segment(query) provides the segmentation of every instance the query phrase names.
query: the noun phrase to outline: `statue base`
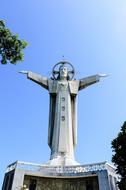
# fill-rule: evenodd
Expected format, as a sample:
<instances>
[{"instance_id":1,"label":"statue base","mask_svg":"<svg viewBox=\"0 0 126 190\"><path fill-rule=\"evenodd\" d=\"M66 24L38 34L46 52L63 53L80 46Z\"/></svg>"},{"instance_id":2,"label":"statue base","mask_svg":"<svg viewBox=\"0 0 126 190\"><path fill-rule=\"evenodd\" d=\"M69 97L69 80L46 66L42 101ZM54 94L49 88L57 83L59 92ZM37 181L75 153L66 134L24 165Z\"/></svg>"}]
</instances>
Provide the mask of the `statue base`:
<instances>
[{"instance_id":1,"label":"statue base","mask_svg":"<svg viewBox=\"0 0 126 190\"><path fill-rule=\"evenodd\" d=\"M80 165L79 163L74 160L69 158L69 157L65 155L63 156L64 155L60 156L61 155L57 156L56 156L51 159L45 164L43 165L52 166L59 166L63 167L67 166Z\"/></svg>"},{"instance_id":2,"label":"statue base","mask_svg":"<svg viewBox=\"0 0 126 190\"><path fill-rule=\"evenodd\" d=\"M6 171L4 180L2 190L14 190L19 189L19 190L23 189L28 190L79 190L117 190L116 183L118 176L116 175L114 167L109 164L105 162L93 164L86 165L66 166L52 166L35 164L22 162L16 161L18 162L13 163L7 167L7 171Z\"/></svg>"}]
</instances>

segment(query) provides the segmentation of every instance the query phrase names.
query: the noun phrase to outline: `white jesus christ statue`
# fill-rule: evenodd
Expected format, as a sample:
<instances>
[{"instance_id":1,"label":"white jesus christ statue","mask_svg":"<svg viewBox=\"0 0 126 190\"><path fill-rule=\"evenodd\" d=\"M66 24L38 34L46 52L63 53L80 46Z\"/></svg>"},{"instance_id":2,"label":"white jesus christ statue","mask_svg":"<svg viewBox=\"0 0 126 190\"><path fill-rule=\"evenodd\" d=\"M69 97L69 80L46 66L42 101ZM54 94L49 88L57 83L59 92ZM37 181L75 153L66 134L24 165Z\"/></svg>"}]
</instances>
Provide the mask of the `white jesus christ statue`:
<instances>
[{"instance_id":1,"label":"white jesus christ statue","mask_svg":"<svg viewBox=\"0 0 126 190\"><path fill-rule=\"evenodd\" d=\"M49 121L48 136L48 144L51 150L51 155L50 159L48 163L50 165L75 165L79 164L74 160L74 149L77 142L77 106L76 108L77 101L77 97L78 91L79 91L95 83L99 82L100 78L106 76L106 74L98 74L84 78L79 80L75 80L71 79L70 74L69 68L68 68L66 63L62 62L59 62L60 66L58 72L58 77L49 79L51 78L44 77L36 73L34 73L30 71L22 71L19 73L27 74L28 79L32 80L33 81L49 91L50 97Z\"/></svg>"}]
</instances>

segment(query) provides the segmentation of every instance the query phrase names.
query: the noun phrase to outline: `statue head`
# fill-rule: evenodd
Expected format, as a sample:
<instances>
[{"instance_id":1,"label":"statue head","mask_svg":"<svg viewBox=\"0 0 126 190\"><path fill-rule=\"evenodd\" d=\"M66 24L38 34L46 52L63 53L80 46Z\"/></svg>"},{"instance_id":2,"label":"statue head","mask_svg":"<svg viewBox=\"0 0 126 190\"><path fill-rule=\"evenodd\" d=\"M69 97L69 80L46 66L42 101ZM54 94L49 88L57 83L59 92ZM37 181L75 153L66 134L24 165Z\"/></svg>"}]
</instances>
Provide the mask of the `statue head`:
<instances>
[{"instance_id":1,"label":"statue head","mask_svg":"<svg viewBox=\"0 0 126 190\"><path fill-rule=\"evenodd\" d=\"M68 79L68 69L65 65L61 65L59 69L59 78L62 79Z\"/></svg>"},{"instance_id":2,"label":"statue head","mask_svg":"<svg viewBox=\"0 0 126 190\"><path fill-rule=\"evenodd\" d=\"M63 62L59 62L55 65L54 66L52 72L54 78L52 79L59 80L65 80L63 79L68 80L72 80L74 76L75 72L74 71L74 67L69 62L61 61Z\"/></svg>"}]
</instances>

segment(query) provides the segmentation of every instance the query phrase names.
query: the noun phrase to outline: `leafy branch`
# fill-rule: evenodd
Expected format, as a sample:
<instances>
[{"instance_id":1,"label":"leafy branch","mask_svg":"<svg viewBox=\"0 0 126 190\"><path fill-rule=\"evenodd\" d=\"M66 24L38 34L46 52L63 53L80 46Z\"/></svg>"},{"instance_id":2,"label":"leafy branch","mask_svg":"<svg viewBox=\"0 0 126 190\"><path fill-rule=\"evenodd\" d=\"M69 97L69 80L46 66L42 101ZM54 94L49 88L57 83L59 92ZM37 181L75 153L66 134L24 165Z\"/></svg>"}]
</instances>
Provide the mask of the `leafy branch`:
<instances>
[{"instance_id":1,"label":"leafy branch","mask_svg":"<svg viewBox=\"0 0 126 190\"><path fill-rule=\"evenodd\" d=\"M0 59L1 64L7 64L8 62L8 61L13 64L17 64L19 61L23 61L24 54L22 52L23 48L24 50L25 48L28 44L26 41L22 40L20 40L18 35L14 35L10 30L6 28L5 23L3 20L0 20L0 51L1 61Z\"/></svg>"}]
</instances>

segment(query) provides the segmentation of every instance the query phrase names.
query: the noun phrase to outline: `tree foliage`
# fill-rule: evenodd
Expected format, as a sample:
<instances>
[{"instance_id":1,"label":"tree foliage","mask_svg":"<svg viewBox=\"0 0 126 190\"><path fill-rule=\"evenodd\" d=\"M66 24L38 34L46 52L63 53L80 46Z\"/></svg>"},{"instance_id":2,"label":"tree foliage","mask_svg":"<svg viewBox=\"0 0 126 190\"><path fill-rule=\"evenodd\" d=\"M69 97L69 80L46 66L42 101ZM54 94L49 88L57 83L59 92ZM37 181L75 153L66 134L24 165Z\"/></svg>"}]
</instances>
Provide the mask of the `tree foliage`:
<instances>
[{"instance_id":1,"label":"tree foliage","mask_svg":"<svg viewBox=\"0 0 126 190\"><path fill-rule=\"evenodd\" d=\"M17 35L12 34L12 32L8 29L6 28L5 23L3 20L0 20L0 58L1 58L0 62L3 64L7 64L8 62L8 61L13 64L15 64L19 62L19 61L23 61L23 59L24 53L23 55L22 50L27 46L27 42L23 40L19 40Z\"/></svg>"},{"instance_id":2,"label":"tree foliage","mask_svg":"<svg viewBox=\"0 0 126 190\"><path fill-rule=\"evenodd\" d=\"M120 132L118 133L117 138L114 139L111 144L112 144L112 148L114 153L112 157L112 161L115 165L117 169L116 170L117 174L121 175L120 176L120 181L118 182L118 186L120 190L126 190L126 120L121 128Z\"/></svg>"}]
</instances>

